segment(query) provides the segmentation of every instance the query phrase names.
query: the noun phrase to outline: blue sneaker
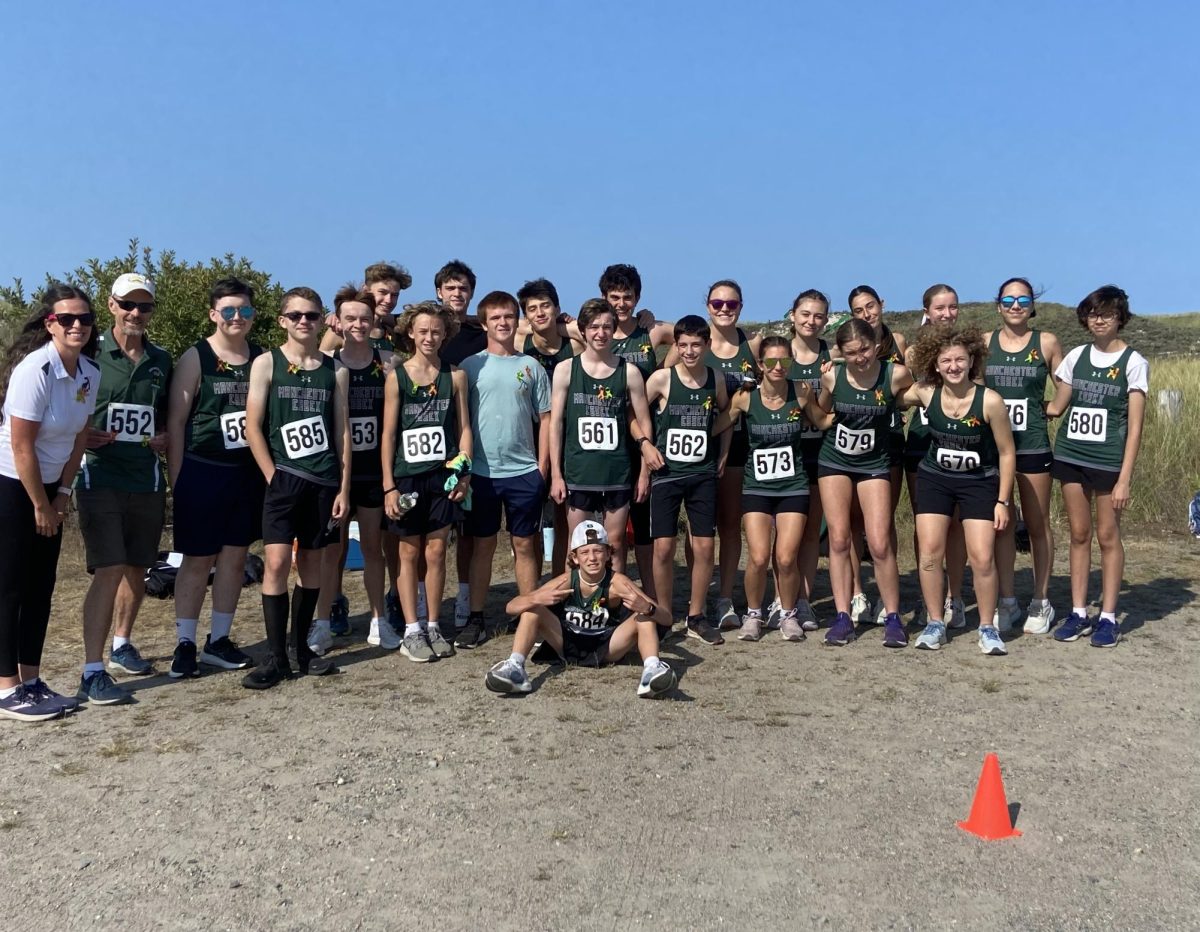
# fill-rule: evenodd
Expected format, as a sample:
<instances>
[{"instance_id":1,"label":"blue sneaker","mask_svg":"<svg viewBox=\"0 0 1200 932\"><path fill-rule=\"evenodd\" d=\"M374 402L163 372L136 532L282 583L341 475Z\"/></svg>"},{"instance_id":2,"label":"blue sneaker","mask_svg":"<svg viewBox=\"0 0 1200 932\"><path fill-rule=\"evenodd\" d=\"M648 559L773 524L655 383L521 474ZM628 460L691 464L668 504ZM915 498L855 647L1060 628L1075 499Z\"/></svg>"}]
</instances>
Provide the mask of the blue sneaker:
<instances>
[{"instance_id":1,"label":"blue sneaker","mask_svg":"<svg viewBox=\"0 0 1200 932\"><path fill-rule=\"evenodd\" d=\"M828 646L844 646L856 638L855 626L849 614L844 612L839 612L824 639L824 643Z\"/></svg>"},{"instance_id":2,"label":"blue sneaker","mask_svg":"<svg viewBox=\"0 0 1200 932\"><path fill-rule=\"evenodd\" d=\"M1071 642L1088 635L1093 630L1093 624L1087 617L1072 613L1063 623L1053 630L1052 635L1055 640L1062 642Z\"/></svg>"},{"instance_id":3,"label":"blue sneaker","mask_svg":"<svg viewBox=\"0 0 1200 932\"><path fill-rule=\"evenodd\" d=\"M386 620L394 631L400 631L404 629L405 625L402 612L397 593L391 590L386 593L385 602Z\"/></svg>"},{"instance_id":4,"label":"blue sneaker","mask_svg":"<svg viewBox=\"0 0 1200 932\"><path fill-rule=\"evenodd\" d=\"M75 712L80 706L78 699L61 695L52 689L39 677L31 684L25 684L26 697L38 703L56 703L62 707L65 713Z\"/></svg>"},{"instance_id":5,"label":"blue sneaker","mask_svg":"<svg viewBox=\"0 0 1200 932\"><path fill-rule=\"evenodd\" d=\"M1096 623L1090 641L1091 645L1095 647L1108 648L1115 647L1121 637L1119 625L1115 621L1099 618Z\"/></svg>"},{"instance_id":6,"label":"blue sneaker","mask_svg":"<svg viewBox=\"0 0 1200 932\"><path fill-rule=\"evenodd\" d=\"M144 676L155 673L153 665L142 657L137 649L131 642L119 648L112 650L107 666L110 671L124 673L128 675Z\"/></svg>"},{"instance_id":7,"label":"blue sneaker","mask_svg":"<svg viewBox=\"0 0 1200 932\"><path fill-rule=\"evenodd\" d=\"M17 686L14 692L6 698L0 698L0 716L26 722L40 722L62 717L65 713L65 708L55 700L42 699L36 692L32 692L24 684Z\"/></svg>"},{"instance_id":8,"label":"blue sneaker","mask_svg":"<svg viewBox=\"0 0 1200 932\"><path fill-rule=\"evenodd\" d=\"M925 626L922 632L916 639L916 648L923 650L938 650L948 642L945 623L936 621L930 621Z\"/></svg>"},{"instance_id":9,"label":"blue sneaker","mask_svg":"<svg viewBox=\"0 0 1200 932\"><path fill-rule=\"evenodd\" d=\"M99 671L90 675L82 677L76 698L82 702L88 702L94 705L111 705L128 703L132 701L132 696L124 689L116 684L111 676L105 671Z\"/></svg>"},{"instance_id":10,"label":"blue sneaker","mask_svg":"<svg viewBox=\"0 0 1200 932\"><path fill-rule=\"evenodd\" d=\"M349 600L344 594L339 593L332 604L330 614L330 634L340 637L349 635L351 630L349 619Z\"/></svg>"},{"instance_id":11,"label":"blue sneaker","mask_svg":"<svg viewBox=\"0 0 1200 932\"><path fill-rule=\"evenodd\" d=\"M885 647L894 648L902 648L908 645L908 635L898 613L887 613L885 617L883 642Z\"/></svg>"}]
</instances>

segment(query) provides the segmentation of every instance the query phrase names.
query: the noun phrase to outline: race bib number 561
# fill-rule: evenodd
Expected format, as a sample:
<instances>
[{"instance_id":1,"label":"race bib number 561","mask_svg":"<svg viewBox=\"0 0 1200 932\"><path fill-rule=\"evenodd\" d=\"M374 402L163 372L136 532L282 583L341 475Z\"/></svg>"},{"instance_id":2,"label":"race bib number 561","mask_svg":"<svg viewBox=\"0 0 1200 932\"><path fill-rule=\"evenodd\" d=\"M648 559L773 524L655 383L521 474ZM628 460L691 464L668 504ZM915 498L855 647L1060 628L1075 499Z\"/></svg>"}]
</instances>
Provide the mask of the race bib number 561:
<instances>
[{"instance_id":1,"label":"race bib number 561","mask_svg":"<svg viewBox=\"0 0 1200 932\"><path fill-rule=\"evenodd\" d=\"M579 446L584 450L599 451L615 451L618 447L617 423L616 418L588 416L579 418L577 424Z\"/></svg>"},{"instance_id":2,"label":"race bib number 561","mask_svg":"<svg viewBox=\"0 0 1200 932\"><path fill-rule=\"evenodd\" d=\"M285 452L289 459L298 459L324 452L330 448L324 421L319 415L305 419L285 424L280 428Z\"/></svg>"}]
</instances>

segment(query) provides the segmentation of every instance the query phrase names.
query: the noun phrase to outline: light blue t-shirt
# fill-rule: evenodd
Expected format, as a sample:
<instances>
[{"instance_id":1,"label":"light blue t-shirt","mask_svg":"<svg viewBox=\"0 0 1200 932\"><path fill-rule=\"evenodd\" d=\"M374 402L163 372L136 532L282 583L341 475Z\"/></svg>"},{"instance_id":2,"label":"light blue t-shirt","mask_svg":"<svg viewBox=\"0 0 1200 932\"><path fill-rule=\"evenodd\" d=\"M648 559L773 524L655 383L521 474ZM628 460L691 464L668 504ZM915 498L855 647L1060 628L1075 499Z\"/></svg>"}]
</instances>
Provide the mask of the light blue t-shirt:
<instances>
[{"instance_id":1,"label":"light blue t-shirt","mask_svg":"<svg viewBox=\"0 0 1200 932\"><path fill-rule=\"evenodd\" d=\"M538 467L536 444L537 426L541 414L549 412L551 406L550 387L544 368L534 359L523 354L501 356L482 351L463 360L461 366L468 380L474 455L472 473L491 478L511 478L527 474Z\"/></svg>"}]
</instances>

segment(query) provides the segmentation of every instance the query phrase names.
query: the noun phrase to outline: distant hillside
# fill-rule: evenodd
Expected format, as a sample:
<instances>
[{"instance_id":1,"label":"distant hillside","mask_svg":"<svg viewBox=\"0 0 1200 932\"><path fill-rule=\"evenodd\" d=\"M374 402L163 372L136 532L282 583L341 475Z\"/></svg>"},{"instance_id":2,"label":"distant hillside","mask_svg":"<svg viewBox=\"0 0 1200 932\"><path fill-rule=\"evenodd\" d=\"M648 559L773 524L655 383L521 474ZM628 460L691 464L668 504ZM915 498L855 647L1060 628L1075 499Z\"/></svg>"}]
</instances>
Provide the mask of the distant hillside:
<instances>
[{"instance_id":1,"label":"distant hillside","mask_svg":"<svg viewBox=\"0 0 1200 932\"><path fill-rule=\"evenodd\" d=\"M1134 316L1122 334L1132 346L1144 355L1150 357L1183 356L1200 356L1200 313L1174 315ZM1074 308L1054 303L1038 303L1034 326L1057 335L1065 351L1088 340L1086 332L1078 323ZM995 327L1000 321L993 303L970 303L960 307L960 321L975 324L986 330ZM908 339L919 329L922 313L917 311L886 312L885 319L889 327L900 332ZM748 324L747 329L756 331L764 329L768 332L786 332L787 326L783 321L771 324Z\"/></svg>"}]
</instances>

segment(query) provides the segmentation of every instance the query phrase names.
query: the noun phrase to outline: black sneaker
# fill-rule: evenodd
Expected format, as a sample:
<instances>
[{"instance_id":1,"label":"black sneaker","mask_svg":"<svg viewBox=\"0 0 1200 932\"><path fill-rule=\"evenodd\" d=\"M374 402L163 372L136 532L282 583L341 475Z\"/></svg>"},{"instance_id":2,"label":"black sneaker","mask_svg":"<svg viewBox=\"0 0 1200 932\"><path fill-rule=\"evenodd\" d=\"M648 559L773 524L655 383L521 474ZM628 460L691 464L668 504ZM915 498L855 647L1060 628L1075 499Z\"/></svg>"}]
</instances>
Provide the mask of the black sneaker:
<instances>
[{"instance_id":1,"label":"black sneaker","mask_svg":"<svg viewBox=\"0 0 1200 932\"><path fill-rule=\"evenodd\" d=\"M343 637L352 633L349 619L349 600L344 594L339 593L332 603L330 613L330 631L334 636Z\"/></svg>"},{"instance_id":2,"label":"black sneaker","mask_svg":"<svg viewBox=\"0 0 1200 932\"><path fill-rule=\"evenodd\" d=\"M333 661L325 657L314 656L308 659L302 660L299 664L301 675L310 676L323 676L335 674L340 672L338 668Z\"/></svg>"},{"instance_id":3,"label":"black sneaker","mask_svg":"<svg viewBox=\"0 0 1200 932\"><path fill-rule=\"evenodd\" d=\"M204 648L200 656L200 662L208 665L230 670L245 669L253 666L253 660L248 655L241 651L229 637L225 636L212 642L211 635L206 640Z\"/></svg>"},{"instance_id":4,"label":"black sneaker","mask_svg":"<svg viewBox=\"0 0 1200 932\"><path fill-rule=\"evenodd\" d=\"M169 673L170 678L192 678L201 676L197 661L197 648L194 642L186 639L178 642L174 652L172 663Z\"/></svg>"},{"instance_id":5,"label":"black sneaker","mask_svg":"<svg viewBox=\"0 0 1200 932\"><path fill-rule=\"evenodd\" d=\"M724 643L724 639L719 630L710 624L704 616L696 616L687 618L686 627L686 633L687 637L698 639L711 646L716 646Z\"/></svg>"},{"instance_id":6,"label":"black sneaker","mask_svg":"<svg viewBox=\"0 0 1200 932\"><path fill-rule=\"evenodd\" d=\"M286 663L281 666L275 657L271 656L264 662L243 678L242 684L246 689L263 690L271 688L286 680L291 679L293 675L290 668Z\"/></svg>"},{"instance_id":7,"label":"black sneaker","mask_svg":"<svg viewBox=\"0 0 1200 932\"><path fill-rule=\"evenodd\" d=\"M458 632L454 641L454 646L459 649L473 649L488 641L488 636L483 621L479 618L471 618L465 627Z\"/></svg>"}]
</instances>

